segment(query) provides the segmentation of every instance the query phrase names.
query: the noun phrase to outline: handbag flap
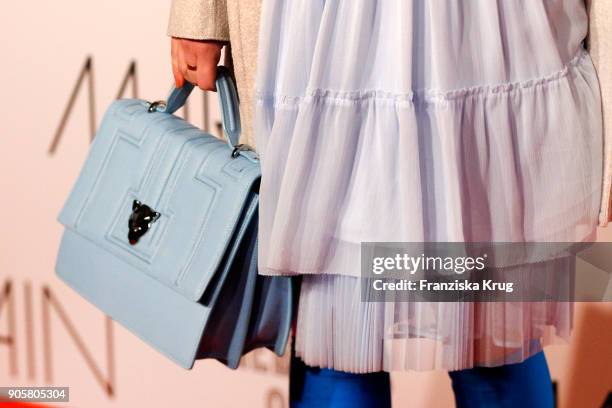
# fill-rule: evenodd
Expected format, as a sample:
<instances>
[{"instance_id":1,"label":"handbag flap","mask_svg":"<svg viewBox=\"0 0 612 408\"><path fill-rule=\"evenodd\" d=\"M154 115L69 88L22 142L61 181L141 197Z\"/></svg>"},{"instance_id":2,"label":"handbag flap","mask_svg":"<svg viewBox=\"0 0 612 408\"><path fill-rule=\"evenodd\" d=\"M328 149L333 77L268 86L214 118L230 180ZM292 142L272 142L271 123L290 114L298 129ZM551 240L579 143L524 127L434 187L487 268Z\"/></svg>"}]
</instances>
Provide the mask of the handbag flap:
<instances>
[{"instance_id":1,"label":"handbag flap","mask_svg":"<svg viewBox=\"0 0 612 408\"><path fill-rule=\"evenodd\" d=\"M194 301L199 300L217 272L225 256L232 251L231 245L232 239L255 212L260 170L259 164L239 155L233 157L231 150L225 142L196 128L177 116L162 112L148 112L148 102L136 99L122 99L114 102L106 113L79 176L58 216L58 222L136 267L138 271L149 275ZM133 245L128 238L128 222L131 216L144 233L130 236L139 238ZM139 212L134 212L134 199L140 203ZM148 225L146 215L156 220Z\"/></svg>"}]
</instances>

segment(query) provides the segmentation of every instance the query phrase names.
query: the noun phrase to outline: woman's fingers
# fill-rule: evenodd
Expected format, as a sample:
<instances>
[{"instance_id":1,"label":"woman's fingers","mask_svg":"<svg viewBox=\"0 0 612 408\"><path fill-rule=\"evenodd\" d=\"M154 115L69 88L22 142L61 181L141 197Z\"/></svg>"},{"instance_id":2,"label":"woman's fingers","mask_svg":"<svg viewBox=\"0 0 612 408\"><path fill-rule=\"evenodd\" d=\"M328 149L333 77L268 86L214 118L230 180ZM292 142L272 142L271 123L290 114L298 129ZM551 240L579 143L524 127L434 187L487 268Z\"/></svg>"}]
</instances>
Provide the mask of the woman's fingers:
<instances>
[{"instance_id":1,"label":"woman's fingers","mask_svg":"<svg viewBox=\"0 0 612 408\"><path fill-rule=\"evenodd\" d=\"M188 69L185 75L185 80L197 86L197 71Z\"/></svg>"},{"instance_id":2,"label":"woman's fingers","mask_svg":"<svg viewBox=\"0 0 612 408\"><path fill-rule=\"evenodd\" d=\"M194 41L183 40L182 43L183 54L187 65L187 69L194 70L197 68L198 52L197 48L194 45Z\"/></svg>"},{"instance_id":3,"label":"woman's fingers","mask_svg":"<svg viewBox=\"0 0 612 408\"><path fill-rule=\"evenodd\" d=\"M183 86L185 79L181 72L179 68L178 48L178 44L179 40L175 38L171 38L171 48L172 70L176 87L179 88Z\"/></svg>"},{"instance_id":4,"label":"woman's fingers","mask_svg":"<svg viewBox=\"0 0 612 408\"><path fill-rule=\"evenodd\" d=\"M178 69L180 73L180 74L184 80L191 82L188 73L189 75L189 70L188 70L186 61L184 53L183 40L179 40L179 42L177 48L177 59Z\"/></svg>"},{"instance_id":5,"label":"woman's fingers","mask_svg":"<svg viewBox=\"0 0 612 408\"><path fill-rule=\"evenodd\" d=\"M197 84L201 89L205 90L216 91L215 81L216 79L216 73L217 61L208 54L203 53L198 55L196 76L197 78Z\"/></svg>"},{"instance_id":6,"label":"woman's fingers","mask_svg":"<svg viewBox=\"0 0 612 408\"><path fill-rule=\"evenodd\" d=\"M185 81L192 83L204 90L216 90L215 84L216 76L216 68L219 62L223 44L217 41L197 40L193 40L177 38L173 38L171 43L172 65L173 73L177 87L181 87Z\"/></svg>"}]
</instances>

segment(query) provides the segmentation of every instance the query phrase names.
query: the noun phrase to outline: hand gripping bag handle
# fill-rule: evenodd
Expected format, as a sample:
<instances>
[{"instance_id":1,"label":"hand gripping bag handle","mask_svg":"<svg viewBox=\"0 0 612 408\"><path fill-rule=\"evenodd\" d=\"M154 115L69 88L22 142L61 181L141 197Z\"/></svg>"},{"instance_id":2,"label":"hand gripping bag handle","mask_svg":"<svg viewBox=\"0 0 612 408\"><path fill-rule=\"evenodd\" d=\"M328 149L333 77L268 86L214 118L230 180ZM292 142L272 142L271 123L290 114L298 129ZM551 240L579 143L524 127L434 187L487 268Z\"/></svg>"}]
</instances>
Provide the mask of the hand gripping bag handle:
<instances>
[{"instance_id":1,"label":"hand gripping bag handle","mask_svg":"<svg viewBox=\"0 0 612 408\"><path fill-rule=\"evenodd\" d=\"M232 150L234 155L248 151L248 147L243 147L239 143L241 128L238 97L229 69L223 66L217 66L216 86L222 115L222 122L223 128L228 144ZM192 83L186 82L180 89L173 85L169 95L165 102L151 104L150 111L157 111L172 114L183 106L194 88ZM248 158L252 158L252 155L243 154Z\"/></svg>"}]
</instances>

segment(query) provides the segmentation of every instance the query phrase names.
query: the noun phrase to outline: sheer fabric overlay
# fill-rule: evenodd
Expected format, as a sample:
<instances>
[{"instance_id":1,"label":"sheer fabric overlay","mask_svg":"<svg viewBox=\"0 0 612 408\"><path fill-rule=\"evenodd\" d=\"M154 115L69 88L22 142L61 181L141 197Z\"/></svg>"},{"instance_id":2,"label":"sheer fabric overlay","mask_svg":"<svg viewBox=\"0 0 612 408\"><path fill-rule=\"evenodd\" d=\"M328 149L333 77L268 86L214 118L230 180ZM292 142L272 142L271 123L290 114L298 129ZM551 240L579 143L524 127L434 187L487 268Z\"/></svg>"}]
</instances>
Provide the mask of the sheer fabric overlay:
<instances>
[{"instance_id":1,"label":"sheer fabric overlay","mask_svg":"<svg viewBox=\"0 0 612 408\"><path fill-rule=\"evenodd\" d=\"M461 2L414 0L263 0L255 104L255 135L262 166L260 213L259 272L268 275L305 275L300 300L296 345L306 363L353 371L414 368L460 368L520 361L537 350L532 340L541 339L547 326L566 336L571 326L571 304L450 304L366 303L359 301L360 247L361 241L552 241L575 242L592 237L597 224L602 174L602 125L599 86L593 64L582 43L587 31L587 17L582 0L477 0ZM502 330L485 322L507 321ZM492 350L503 347L503 358ZM522 330L506 333L512 326Z\"/></svg>"}]
</instances>

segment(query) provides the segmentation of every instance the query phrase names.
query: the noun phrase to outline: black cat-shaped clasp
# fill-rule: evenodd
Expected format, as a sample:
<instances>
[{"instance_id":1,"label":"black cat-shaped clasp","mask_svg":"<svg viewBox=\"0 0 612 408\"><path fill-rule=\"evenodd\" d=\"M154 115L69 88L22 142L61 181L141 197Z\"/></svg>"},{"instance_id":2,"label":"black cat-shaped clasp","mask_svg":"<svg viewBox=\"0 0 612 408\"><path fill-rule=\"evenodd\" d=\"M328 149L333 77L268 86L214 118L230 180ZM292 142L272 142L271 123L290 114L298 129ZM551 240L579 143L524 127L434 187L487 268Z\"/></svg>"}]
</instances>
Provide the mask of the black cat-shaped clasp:
<instances>
[{"instance_id":1,"label":"black cat-shaped clasp","mask_svg":"<svg viewBox=\"0 0 612 408\"><path fill-rule=\"evenodd\" d=\"M153 210L153 209L137 200L133 200L132 211L128 223L129 229L128 236L128 240L131 245L135 245L138 241L149 229L152 223L156 221L160 217L160 213Z\"/></svg>"}]
</instances>

